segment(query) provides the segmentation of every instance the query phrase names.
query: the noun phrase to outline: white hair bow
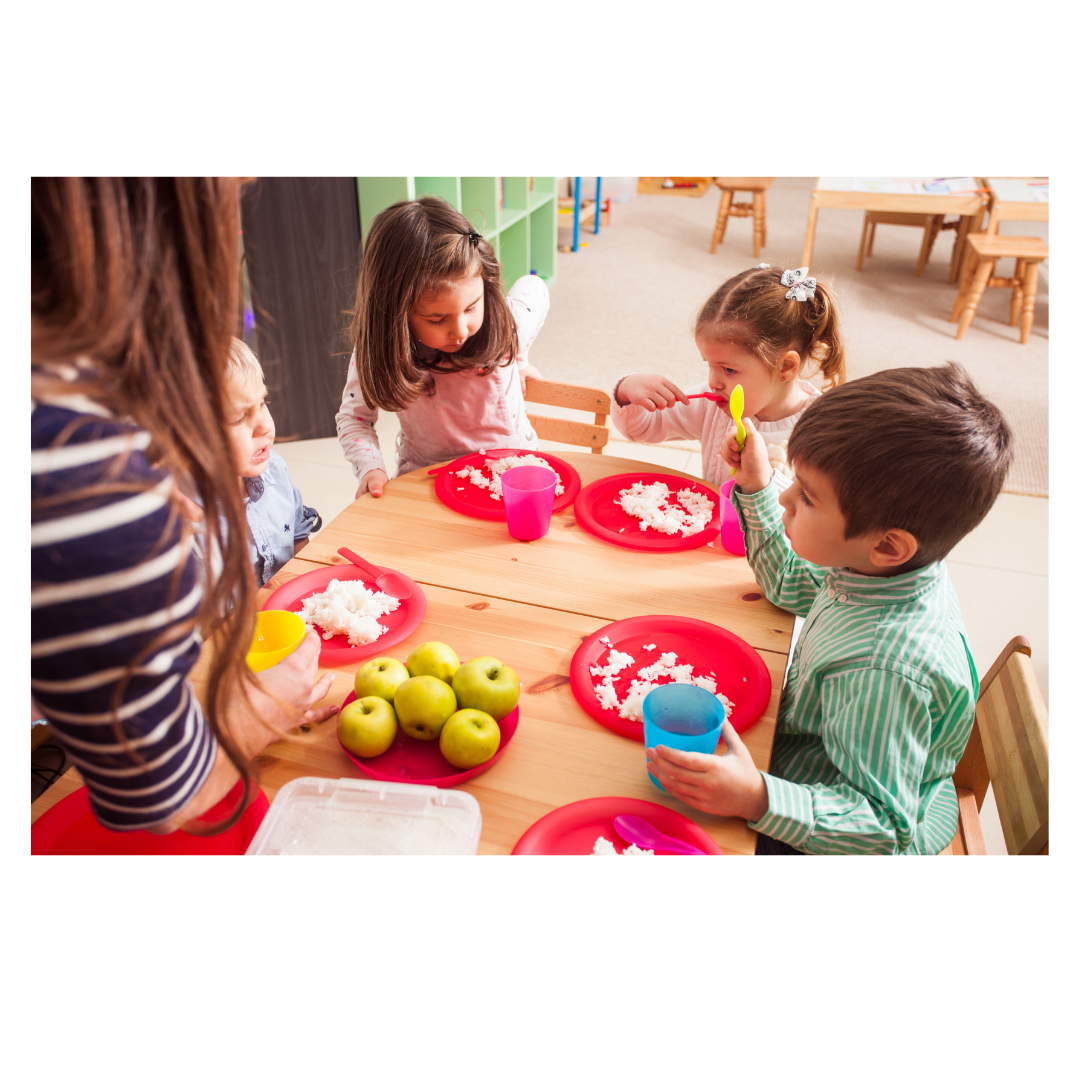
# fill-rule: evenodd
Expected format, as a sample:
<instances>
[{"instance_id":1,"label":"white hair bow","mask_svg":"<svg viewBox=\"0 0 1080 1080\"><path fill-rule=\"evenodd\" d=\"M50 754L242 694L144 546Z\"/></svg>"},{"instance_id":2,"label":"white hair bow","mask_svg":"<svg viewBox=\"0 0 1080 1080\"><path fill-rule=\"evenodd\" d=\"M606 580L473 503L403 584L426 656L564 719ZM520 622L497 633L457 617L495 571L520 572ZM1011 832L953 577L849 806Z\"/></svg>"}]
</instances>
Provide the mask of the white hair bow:
<instances>
[{"instance_id":1,"label":"white hair bow","mask_svg":"<svg viewBox=\"0 0 1080 1080\"><path fill-rule=\"evenodd\" d=\"M784 298L789 299L794 299L801 302L814 294L816 287L816 279L812 277L806 277L809 267L804 267L796 270L785 270L782 275L781 284L790 287Z\"/></svg>"}]
</instances>

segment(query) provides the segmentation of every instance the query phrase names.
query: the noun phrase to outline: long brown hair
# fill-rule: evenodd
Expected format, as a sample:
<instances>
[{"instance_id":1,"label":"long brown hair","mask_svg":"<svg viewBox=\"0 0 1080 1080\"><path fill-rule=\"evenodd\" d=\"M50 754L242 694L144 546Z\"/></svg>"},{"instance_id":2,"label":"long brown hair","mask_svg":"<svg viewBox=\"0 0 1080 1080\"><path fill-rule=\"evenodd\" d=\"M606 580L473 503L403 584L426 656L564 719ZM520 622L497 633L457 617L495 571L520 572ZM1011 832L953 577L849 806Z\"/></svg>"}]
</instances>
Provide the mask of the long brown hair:
<instances>
[{"instance_id":1,"label":"long brown hair","mask_svg":"<svg viewBox=\"0 0 1080 1080\"><path fill-rule=\"evenodd\" d=\"M711 341L736 342L744 347L769 368L775 369L784 353L793 348L801 357L801 373L810 374L818 370L827 379L826 386L835 386L846 381L846 367L835 294L827 283L817 279L813 294L803 301L785 298L789 288L781 282L783 271L776 268L758 267L743 272L729 279L706 301L697 318L694 337L703 334Z\"/></svg>"},{"instance_id":2,"label":"long brown hair","mask_svg":"<svg viewBox=\"0 0 1080 1080\"><path fill-rule=\"evenodd\" d=\"M220 627L209 674L205 711L213 732L245 782L244 798L229 818L212 825L187 823L186 830L206 834L221 832L236 822L257 791L258 772L239 747L225 719L225 702L235 688L245 693L253 679L244 661L254 628L256 587L246 548L246 519L224 429L224 374L237 312L239 181L220 179L35 178L32 183L32 393L52 398L75 392L89 396L152 434L151 459L172 474L177 486L188 484L201 499L209 552L221 551L221 572L209 574L201 610L183 628L173 628L150 647L199 625L206 637L225 610L232 616ZM72 383L49 376L45 364L89 360L93 381Z\"/></svg>"},{"instance_id":3,"label":"long brown hair","mask_svg":"<svg viewBox=\"0 0 1080 1080\"><path fill-rule=\"evenodd\" d=\"M439 197L427 196L399 202L382 211L372 222L363 252L356 296L348 336L355 353L358 378L365 403L387 411L402 411L424 394L434 393L432 371L477 370L486 375L498 365L512 363L518 353L515 321L502 292L501 269L491 245L477 234L465 217ZM442 354L437 364L425 364L418 356L407 318L421 296L476 273L483 278L485 321L456 355Z\"/></svg>"}]
</instances>

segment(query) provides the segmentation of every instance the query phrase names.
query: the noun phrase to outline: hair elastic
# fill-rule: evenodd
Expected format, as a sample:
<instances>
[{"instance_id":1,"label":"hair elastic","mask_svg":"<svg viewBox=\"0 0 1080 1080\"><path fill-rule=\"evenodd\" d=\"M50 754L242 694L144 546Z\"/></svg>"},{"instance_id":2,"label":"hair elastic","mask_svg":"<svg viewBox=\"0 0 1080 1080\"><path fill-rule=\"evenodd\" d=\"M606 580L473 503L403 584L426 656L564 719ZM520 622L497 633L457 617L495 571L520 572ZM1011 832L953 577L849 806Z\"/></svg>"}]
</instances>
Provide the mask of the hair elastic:
<instances>
[{"instance_id":1,"label":"hair elastic","mask_svg":"<svg viewBox=\"0 0 1080 1080\"><path fill-rule=\"evenodd\" d=\"M781 279L781 284L790 287L784 298L803 302L809 297L813 296L816 288L816 279L812 277L807 277L809 267L803 267L796 270L784 270Z\"/></svg>"},{"instance_id":2,"label":"hair elastic","mask_svg":"<svg viewBox=\"0 0 1080 1080\"><path fill-rule=\"evenodd\" d=\"M480 234L470 228L468 235L469 242L472 247L477 248L481 239Z\"/></svg>"},{"instance_id":3,"label":"hair elastic","mask_svg":"<svg viewBox=\"0 0 1080 1080\"><path fill-rule=\"evenodd\" d=\"M765 269L770 268L771 264L765 263L759 263L754 269Z\"/></svg>"}]
</instances>

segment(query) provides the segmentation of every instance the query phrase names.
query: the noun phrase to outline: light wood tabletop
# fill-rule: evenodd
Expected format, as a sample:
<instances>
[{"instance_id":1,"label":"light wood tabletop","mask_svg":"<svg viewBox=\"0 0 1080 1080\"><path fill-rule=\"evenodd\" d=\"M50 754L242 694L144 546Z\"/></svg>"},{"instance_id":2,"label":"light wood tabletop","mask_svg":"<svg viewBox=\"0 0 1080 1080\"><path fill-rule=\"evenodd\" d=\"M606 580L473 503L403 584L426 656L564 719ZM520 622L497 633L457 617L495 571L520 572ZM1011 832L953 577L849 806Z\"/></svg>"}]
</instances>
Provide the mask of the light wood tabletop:
<instances>
[{"instance_id":1,"label":"light wood tabletop","mask_svg":"<svg viewBox=\"0 0 1080 1080\"><path fill-rule=\"evenodd\" d=\"M365 494L331 522L262 591L259 602L295 575L345 561L336 550L347 546L375 564L404 572L421 585L428 601L426 617L412 635L383 652L403 661L414 646L428 640L446 641L463 660L493 654L516 671L521 681L520 720L516 735L497 765L461 787L479 800L483 819L479 854L508 854L529 825L557 807L582 799L615 795L648 800L675 809L703 827L728 854L753 854L756 836L742 821L701 814L655 788L647 777L643 744L622 737L595 722L578 705L568 684L571 658L583 639L614 620L649 614L681 615L714 623L742 637L761 655L773 681L766 714L742 736L758 767L768 766L794 617L764 600L745 559L729 555L719 545L663 554L639 552L606 543L578 526L571 506L554 516L548 535L528 544L510 538L504 522L488 522L460 514L440 503L426 468L391 481L377 500ZM334 719L274 743L259 759L262 788L272 800L280 786L300 776L361 777L337 741ZM583 486L612 474L642 471L640 462L603 455L558 453L578 470ZM359 661L339 668L328 701L340 704L350 692ZM33 804L35 816L79 781L65 777ZM658 466L649 470L679 476L688 475ZM192 680L200 687L201 660Z\"/></svg>"},{"instance_id":2,"label":"light wood tabletop","mask_svg":"<svg viewBox=\"0 0 1080 1080\"><path fill-rule=\"evenodd\" d=\"M889 190L862 190L858 178L819 177L811 193L801 266L811 267L818 211L825 208L940 215L960 215L960 223L948 281L957 281L965 237L971 228L977 228L988 200L988 192L976 190L982 185L974 178L965 178L961 187L953 186L954 194L911 193ZM883 188L890 182L882 181Z\"/></svg>"}]
</instances>

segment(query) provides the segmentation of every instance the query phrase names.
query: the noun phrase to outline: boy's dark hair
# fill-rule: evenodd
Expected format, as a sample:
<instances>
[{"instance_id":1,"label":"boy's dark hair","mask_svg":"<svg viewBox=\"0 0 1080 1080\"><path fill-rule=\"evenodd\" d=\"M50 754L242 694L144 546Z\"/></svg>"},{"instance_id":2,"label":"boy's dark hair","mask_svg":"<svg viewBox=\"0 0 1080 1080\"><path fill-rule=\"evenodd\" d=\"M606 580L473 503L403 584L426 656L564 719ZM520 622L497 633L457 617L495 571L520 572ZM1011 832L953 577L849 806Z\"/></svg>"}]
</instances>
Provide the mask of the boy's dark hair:
<instances>
[{"instance_id":1,"label":"boy's dark hair","mask_svg":"<svg viewBox=\"0 0 1080 1080\"><path fill-rule=\"evenodd\" d=\"M1000 411L977 391L962 365L951 363L935 368L893 368L833 388L810 404L794 428L786 451L793 466L807 465L825 474L833 485L845 522L845 538L859 537L885 528L908 530L918 542L918 553L901 571L908 571L941 559L987 515L999 492L1012 459L1012 434Z\"/></svg>"}]
</instances>

